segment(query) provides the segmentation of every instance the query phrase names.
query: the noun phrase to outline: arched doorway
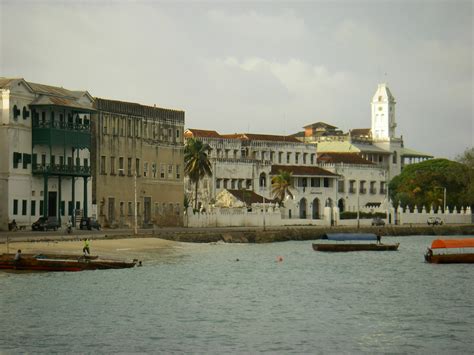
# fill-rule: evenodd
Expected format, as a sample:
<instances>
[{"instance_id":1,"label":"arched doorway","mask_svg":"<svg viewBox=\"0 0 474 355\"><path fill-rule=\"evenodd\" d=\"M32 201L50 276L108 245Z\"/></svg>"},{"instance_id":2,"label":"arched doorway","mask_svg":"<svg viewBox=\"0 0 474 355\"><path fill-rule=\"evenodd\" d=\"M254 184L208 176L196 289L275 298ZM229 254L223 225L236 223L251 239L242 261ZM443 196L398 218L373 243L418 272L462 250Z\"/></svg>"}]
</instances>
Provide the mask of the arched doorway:
<instances>
[{"instance_id":1,"label":"arched doorway","mask_svg":"<svg viewBox=\"0 0 474 355\"><path fill-rule=\"evenodd\" d=\"M266 174L262 172L260 175L259 180L259 184L260 188L265 188L267 186L266 175Z\"/></svg>"},{"instance_id":2,"label":"arched doorway","mask_svg":"<svg viewBox=\"0 0 474 355\"><path fill-rule=\"evenodd\" d=\"M302 198L299 203L300 217L300 219L306 219L307 211L307 202L305 198Z\"/></svg>"},{"instance_id":3,"label":"arched doorway","mask_svg":"<svg viewBox=\"0 0 474 355\"><path fill-rule=\"evenodd\" d=\"M338 204L339 212L344 212L345 210L345 201L342 197L340 200L339 198Z\"/></svg>"},{"instance_id":4,"label":"arched doorway","mask_svg":"<svg viewBox=\"0 0 474 355\"><path fill-rule=\"evenodd\" d=\"M318 198L315 198L312 203L312 218L315 219L320 219L320 202Z\"/></svg>"}]
</instances>

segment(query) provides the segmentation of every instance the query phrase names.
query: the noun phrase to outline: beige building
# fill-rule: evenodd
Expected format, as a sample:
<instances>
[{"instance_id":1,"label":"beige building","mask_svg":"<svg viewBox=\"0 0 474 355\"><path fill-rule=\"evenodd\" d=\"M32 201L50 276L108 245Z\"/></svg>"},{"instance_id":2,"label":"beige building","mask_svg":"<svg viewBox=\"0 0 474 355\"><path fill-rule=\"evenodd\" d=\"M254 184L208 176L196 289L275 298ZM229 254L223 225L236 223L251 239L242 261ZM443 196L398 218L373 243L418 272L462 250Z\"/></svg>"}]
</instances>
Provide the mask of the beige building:
<instances>
[{"instance_id":1,"label":"beige building","mask_svg":"<svg viewBox=\"0 0 474 355\"><path fill-rule=\"evenodd\" d=\"M91 164L93 177L92 192L92 203L101 224L107 227L135 227L135 219L139 227L174 225L181 225L184 195L183 174L184 147L183 143L184 111L146 106L134 103L95 98L96 113L92 116L92 149ZM134 206L136 200L136 215Z\"/></svg>"}]
</instances>

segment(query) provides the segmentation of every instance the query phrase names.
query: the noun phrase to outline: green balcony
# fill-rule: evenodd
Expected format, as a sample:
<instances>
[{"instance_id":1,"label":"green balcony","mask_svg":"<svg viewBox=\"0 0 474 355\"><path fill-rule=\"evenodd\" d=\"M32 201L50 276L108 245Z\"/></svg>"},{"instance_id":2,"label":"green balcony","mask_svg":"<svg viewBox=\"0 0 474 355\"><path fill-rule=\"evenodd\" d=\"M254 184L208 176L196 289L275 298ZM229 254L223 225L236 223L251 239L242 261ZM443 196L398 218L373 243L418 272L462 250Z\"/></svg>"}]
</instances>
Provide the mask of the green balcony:
<instances>
[{"instance_id":1,"label":"green balcony","mask_svg":"<svg viewBox=\"0 0 474 355\"><path fill-rule=\"evenodd\" d=\"M41 121L37 120L33 121L32 130L32 141L33 145L68 146L79 149L90 149L91 145L91 130L90 125L79 124L75 123L55 121Z\"/></svg>"},{"instance_id":2,"label":"green balcony","mask_svg":"<svg viewBox=\"0 0 474 355\"><path fill-rule=\"evenodd\" d=\"M53 165L49 164L45 165L39 164L32 164L32 170L33 174L40 175L49 175L66 176L70 176L89 177L91 174L91 170L90 166L81 166L53 164Z\"/></svg>"}]
</instances>

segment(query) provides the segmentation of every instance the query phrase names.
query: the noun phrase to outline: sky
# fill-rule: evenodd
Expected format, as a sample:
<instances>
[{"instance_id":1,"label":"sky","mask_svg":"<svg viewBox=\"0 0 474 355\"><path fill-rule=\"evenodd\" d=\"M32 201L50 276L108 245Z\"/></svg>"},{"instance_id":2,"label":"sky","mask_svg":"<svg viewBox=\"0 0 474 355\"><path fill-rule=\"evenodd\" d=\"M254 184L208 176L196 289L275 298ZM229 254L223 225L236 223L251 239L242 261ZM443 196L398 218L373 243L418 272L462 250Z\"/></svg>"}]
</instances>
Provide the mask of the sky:
<instances>
[{"instance_id":1,"label":"sky","mask_svg":"<svg viewBox=\"0 0 474 355\"><path fill-rule=\"evenodd\" d=\"M454 0L374 1L207 1L42 1L0 0L0 77L24 77L28 81L62 87L73 90L88 90L92 96L185 110L186 128L211 129L223 133L248 132L266 134L292 134L302 130L303 126L316 122L328 123L346 131L355 128L370 128L370 102L379 83L387 83L396 100L397 136L403 135L405 147L441 157L452 158L474 145L473 29L473 1Z\"/></svg>"}]
</instances>

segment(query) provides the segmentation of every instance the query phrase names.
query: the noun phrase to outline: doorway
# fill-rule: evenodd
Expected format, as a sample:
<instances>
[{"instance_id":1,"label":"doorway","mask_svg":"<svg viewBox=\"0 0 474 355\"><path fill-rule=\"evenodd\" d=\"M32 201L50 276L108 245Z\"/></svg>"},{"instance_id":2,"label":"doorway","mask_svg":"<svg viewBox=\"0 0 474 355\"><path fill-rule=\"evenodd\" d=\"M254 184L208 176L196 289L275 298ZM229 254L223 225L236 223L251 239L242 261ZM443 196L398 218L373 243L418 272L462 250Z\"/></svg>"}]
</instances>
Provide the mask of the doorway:
<instances>
[{"instance_id":1,"label":"doorway","mask_svg":"<svg viewBox=\"0 0 474 355\"><path fill-rule=\"evenodd\" d=\"M48 216L55 217L57 216L57 192L53 191L54 192L48 192Z\"/></svg>"}]
</instances>

